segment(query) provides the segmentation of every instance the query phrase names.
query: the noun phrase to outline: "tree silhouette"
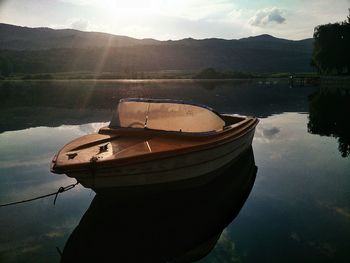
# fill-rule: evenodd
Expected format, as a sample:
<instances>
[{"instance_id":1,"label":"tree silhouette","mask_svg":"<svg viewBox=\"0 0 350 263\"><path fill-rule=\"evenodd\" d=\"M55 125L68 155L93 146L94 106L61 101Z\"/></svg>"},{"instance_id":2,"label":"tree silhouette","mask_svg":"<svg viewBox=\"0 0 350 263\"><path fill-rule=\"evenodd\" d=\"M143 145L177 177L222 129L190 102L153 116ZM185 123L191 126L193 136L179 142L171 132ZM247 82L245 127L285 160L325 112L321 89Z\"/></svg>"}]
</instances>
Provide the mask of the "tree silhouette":
<instances>
[{"instance_id":1,"label":"tree silhouette","mask_svg":"<svg viewBox=\"0 0 350 263\"><path fill-rule=\"evenodd\" d=\"M350 8L349 11L349 16L347 16L347 20L339 23L320 25L315 28L313 38L314 36L314 47L312 60L311 65L317 68L318 71L323 74L350 74Z\"/></svg>"}]
</instances>

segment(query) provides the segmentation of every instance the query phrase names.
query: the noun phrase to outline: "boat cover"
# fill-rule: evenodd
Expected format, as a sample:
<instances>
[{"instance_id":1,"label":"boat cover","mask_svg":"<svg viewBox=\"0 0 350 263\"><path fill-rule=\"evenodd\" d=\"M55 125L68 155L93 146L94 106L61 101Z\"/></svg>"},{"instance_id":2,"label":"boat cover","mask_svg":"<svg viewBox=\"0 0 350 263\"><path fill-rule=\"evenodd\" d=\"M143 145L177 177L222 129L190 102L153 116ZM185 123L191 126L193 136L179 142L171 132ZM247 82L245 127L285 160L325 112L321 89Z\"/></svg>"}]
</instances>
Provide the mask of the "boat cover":
<instances>
[{"instance_id":1,"label":"boat cover","mask_svg":"<svg viewBox=\"0 0 350 263\"><path fill-rule=\"evenodd\" d=\"M145 128L157 130L189 132L208 132L222 130L225 124L224 120L216 113L209 108L204 106L193 104L188 104L181 101L163 100L128 99L124 99L119 102L117 109L110 124L110 128L124 127L127 128Z\"/></svg>"}]
</instances>

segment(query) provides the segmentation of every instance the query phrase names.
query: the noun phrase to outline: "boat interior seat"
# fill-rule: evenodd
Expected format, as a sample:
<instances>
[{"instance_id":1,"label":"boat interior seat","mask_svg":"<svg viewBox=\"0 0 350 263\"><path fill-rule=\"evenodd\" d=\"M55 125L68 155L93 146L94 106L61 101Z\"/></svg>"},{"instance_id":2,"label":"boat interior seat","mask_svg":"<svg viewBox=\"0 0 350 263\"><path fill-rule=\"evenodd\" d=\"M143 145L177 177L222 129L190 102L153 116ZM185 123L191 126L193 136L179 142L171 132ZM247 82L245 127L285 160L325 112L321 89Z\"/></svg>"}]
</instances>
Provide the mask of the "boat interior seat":
<instances>
[{"instance_id":1,"label":"boat interior seat","mask_svg":"<svg viewBox=\"0 0 350 263\"><path fill-rule=\"evenodd\" d=\"M221 115L221 117L224 121L225 123L224 127L226 127L237 123L244 120L244 118L239 116L227 115Z\"/></svg>"}]
</instances>

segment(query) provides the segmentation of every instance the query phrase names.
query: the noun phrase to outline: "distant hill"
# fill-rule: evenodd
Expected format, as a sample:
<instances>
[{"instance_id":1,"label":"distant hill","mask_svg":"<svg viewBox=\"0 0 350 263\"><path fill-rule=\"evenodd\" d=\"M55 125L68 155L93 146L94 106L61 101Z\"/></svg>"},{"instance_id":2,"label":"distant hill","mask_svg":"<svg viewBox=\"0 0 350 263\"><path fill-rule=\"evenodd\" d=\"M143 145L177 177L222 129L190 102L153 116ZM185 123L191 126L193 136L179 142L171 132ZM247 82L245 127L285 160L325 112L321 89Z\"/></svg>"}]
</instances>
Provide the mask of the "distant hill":
<instances>
[{"instance_id":1,"label":"distant hill","mask_svg":"<svg viewBox=\"0 0 350 263\"><path fill-rule=\"evenodd\" d=\"M258 72L306 72L311 70L310 65L312 50L312 39L308 39L297 41L276 38L269 35L263 35L235 40L228 40L215 38L198 40L190 38L174 41L160 41L152 39L137 39L129 37L95 32L86 32L69 29L56 30L48 28L29 28L0 23L0 69L3 75L6 70L15 73L40 73L86 71L112 72L125 71L188 70L199 70L210 67L223 70Z\"/></svg>"},{"instance_id":2,"label":"distant hill","mask_svg":"<svg viewBox=\"0 0 350 263\"><path fill-rule=\"evenodd\" d=\"M58 48L86 48L105 47L106 45L114 47L118 47L151 44L157 44L159 41L151 39L140 40L125 36L120 36L96 32L85 32L77 30L67 29L35 28L24 27L0 23L0 49L23 50L34 50Z\"/></svg>"}]
</instances>

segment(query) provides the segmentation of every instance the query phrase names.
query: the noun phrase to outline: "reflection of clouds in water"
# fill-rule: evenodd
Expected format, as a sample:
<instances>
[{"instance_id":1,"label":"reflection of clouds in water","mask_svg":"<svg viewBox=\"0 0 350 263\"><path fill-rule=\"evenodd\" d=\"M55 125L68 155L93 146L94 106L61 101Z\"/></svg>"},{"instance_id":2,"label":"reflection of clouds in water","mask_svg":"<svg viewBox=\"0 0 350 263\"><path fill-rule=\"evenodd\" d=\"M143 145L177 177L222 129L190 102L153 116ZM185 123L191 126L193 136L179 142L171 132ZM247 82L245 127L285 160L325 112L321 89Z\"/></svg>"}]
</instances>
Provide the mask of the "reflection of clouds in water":
<instances>
[{"instance_id":1,"label":"reflection of clouds in water","mask_svg":"<svg viewBox=\"0 0 350 263\"><path fill-rule=\"evenodd\" d=\"M101 127L108 126L109 124L109 122L98 122L94 123L90 123L78 125L62 125L54 129L59 130L62 132L68 132L73 133L78 136L78 135L82 135L97 132Z\"/></svg>"},{"instance_id":2,"label":"reflection of clouds in water","mask_svg":"<svg viewBox=\"0 0 350 263\"><path fill-rule=\"evenodd\" d=\"M280 131L280 129L276 127L273 127L269 129L263 129L263 135L266 137L264 138L273 139Z\"/></svg>"},{"instance_id":3,"label":"reflection of clouds in water","mask_svg":"<svg viewBox=\"0 0 350 263\"><path fill-rule=\"evenodd\" d=\"M84 134L94 132L107 123L90 123L92 124L62 126L53 128L49 127L39 127L15 131L9 131L0 134L0 204L27 199L50 193L56 192L59 188L76 182L76 180L63 175L52 175L49 170L51 159L58 150L69 141ZM55 246L64 242L77 224L94 196L91 190L78 185L74 189L59 195L55 207L53 204L54 196L15 206L2 208L0 233L0 237L7 237L0 242L0 262L4 257L16 259L27 259L34 262L33 255L45 255L47 263L57 261L58 255L55 250ZM54 253L50 253L52 247Z\"/></svg>"},{"instance_id":4,"label":"reflection of clouds in water","mask_svg":"<svg viewBox=\"0 0 350 263\"><path fill-rule=\"evenodd\" d=\"M273 152L269 155L269 159L272 160L281 160L283 158L283 154L280 152Z\"/></svg>"},{"instance_id":5,"label":"reflection of clouds in water","mask_svg":"<svg viewBox=\"0 0 350 263\"><path fill-rule=\"evenodd\" d=\"M38 170L20 173L16 169L6 172L5 169L4 175L1 179L0 196L0 203L5 203L28 199L47 194L56 192L61 187L76 183L76 180L65 175L54 175L49 173L49 167L46 171ZM85 188L79 184L69 191L59 195L59 199L64 200L74 198L78 198L81 196L88 196L87 199L91 200L95 194L91 194L91 190ZM54 197L50 197L42 199L33 202L38 204L47 202L52 205Z\"/></svg>"},{"instance_id":6,"label":"reflection of clouds in water","mask_svg":"<svg viewBox=\"0 0 350 263\"><path fill-rule=\"evenodd\" d=\"M21 253L27 253L35 251L40 249L43 247L40 245L35 245L31 246L27 246L21 249L20 252Z\"/></svg>"},{"instance_id":7,"label":"reflection of clouds in water","mask_svg":"<svg viewBox=\"0 0 350 263\"><path fill-rule=\"evenodd\" d=\"M309 242L308 240L307 245L310 246L312 250L313 249L326 256L331 257L336 253L337 249L335 246L330 243L326 242L310 241Z\"/></svg>"},{"instance_id":8,"label":"reflection of clouds in water","mask_svg":"<svg viewBox=\"0 0 350 263\"><path fill-rule=\"evenodd\" d=\"M68 177L64 175L52 175L52 179L53 181L41 183L36 180L32 181L19 182L17 181L13 183L17 186L11 186L12 189L16 189L16 191L12 191L7 194L7 199L10 200L16 200L14 201L20 200L27 199L57 191L61 186L65 186L76 183L75 179ZM79 196L82 191L86 192L90 191L79 184L70 191L64 193L65 197L70 197ZM43 178L44 180L44 175Z\"/></svg>"},{"instance_id":9,"label":"reflection of clouds in water","mask_svg":"<svg viewBox=\"0 0 350 263\"><path fill-rule=\"evenodd\" d=\"M77 224L81 215L77 218L71 217L62 217L58 218L51 210L51 218L45 217L45 222L44 224L34 221L22 219L18 219L17 224L20 224L19 229L23 229L22 224L26 227L25 236L23 232L17 229L16 231L7 233L7 236L12 236L11 241L9 240L1 243L1 253L11 256L13 258L25 258L29 259L28 262L36 262L36 260L32 260L33 253L45 257L47 262L56 262L59 257L58 253L56 254L55 248L58 244L62 244L67 239L74 228ZM36 211L41 217L42 211ZM46 224L48 220L51 224ZM30 227L30 231L26 230Z\"/></svg>"},{"instance_id":10,"label":"reflection of clouds in water","mask_svg":"<svg viewBox=\"0 0 350 263\"><path fill-rule=\"evenodd\" d=\"M279 137L280 129L277 127L266 128L258 126L256 129L256 131L254 139L255 140L259 142L262 142L267 143L278 138Z\"/></svg>"},{"instance_id":11,"label":"reflection of clouds in water","mask_svg":"<svg viewBox=\"0 0 350 263\"><path fill-rule=\"evenodd\" d=\"M51 238L55 238L64 236L64 233L63 232L55 231L51 231L53 232L49 232L45 234L46 237Z\"/></svg>"},{"instance_id":12,"label":"reflection of clouds in water","mask_svg":"<svg viewBox=\"0 0 350 263\"><path fill-rule=\"evenodd\" d=\"M296 233L292 233L290 236L292 239L298 242L302 241L301 240L300 236Z\"/></svg>"},{"instance_id":13,"label":"reflection of clouds in water","mask_svg":"<svg viewBox=\"0 0 350 263\"><path fill-rule=\"evenodd\" d=\"M77 129L85 134L93 133L98 131L101 127L108 126L109 123L107 122L100 122L98 123L93 123L85 124L77 126L76 125Z\"/></svg>"},{"instance_id":14,"label":"reflection of clouds in water","mask_svg":"<svg viewBox=\"0 0 350 263\"><path fill-rule=\"evenodd\" d=\"M350 222L350 207L340 207L339 205L335 205L328 202L317 201L319 205L328 209L334 212L339 216L344 217L342 218Z\"/></svg>"},{"instance_id":15,"label":"reflection of clouds in water","mask_svg":"<svg viewBox=\"0 0 350 263\"><path fill-rule=\"evenodd\" d=\"M61 238L67 235L71 234L72 229L75 227L80 218L81 217L77 218L70 216L71 217L66 216L61 222L56 222L56 224L53 224L49 226L45 229L45 233L42 235L48 239L53 239L53 240Z\"/></svg>"},{"instance_id":16,"label":"reflection of clouds in water","mask_svg":"<svg viewBox=\"0 0 350 263\"><path fill-rule=\"evenodd\" d=\"M299 144L300 140L306 138L305 134L306 126L301 126L301 122L305 122L307 115L296 113L283 113L285 114L274 115L268 118L261 118L259 123L256 129L256 132L254 137L254 141L258 143L272 143L280 145L284 144L288 142L295 143Z\"/></svg>"},{"instance_id":17,"label":"reflection of clouds in water","mask_svg":"<svg viewBox=\"0 0 350 263\"><path fill-rule=\"evenodd\" d=\"M102 127L109 124L106 122L99 122L97 123L92 123L80 125L63 125L57 128L43 127L39 127L16 131L5 132L0 135L0 169L14 168L19 167L32 167L49 166L52 158L59 149L69 141L83 135L96 132Z\"/></svg>"},{"instance_id":18,"label":"reflection of clouds in water","mask_svg":"<svg viewBox=\"0 0 350 263\"><path fill-rule=\"evenodd\" d=\"M45 155L43 156L37 157L30 160L6 160L4 161L0 160L0 167L3 169L20 167L29 166L39 166L46 165L50 164L51 160L51 156L49 159L47 155Z\"/></svg>"},{"instance_id":19,"label":"reflection of clouds in water","mask_svg":"<svg viewBox=\"0 0 350 263\"><path fill-rule=\"evenodd\" d=\"M350 210L346 208L338 207L334 207L334 210L339 214L343 216L349 220L350 220Z\"/></svg>"},{"instance_id":20,"label":"reflection of clouds in water","mask_svg":"<svg viewBox=\"0 0 350 263\"><path fill-rule=\"evenodd\" d=\"M332 244L328 242L323 242L310 240L305 236L302 237L301 235L294 232L290 234L290 238L304 246L308 246L311 250L315 250L329 257L330 257L335 254L337 250L335 246L335 245Z\"/></svg>"},{"instance_id":21,"label":"reflection of clouds in water","mask_svg":"<svg viewBox=\"0 0 350 263\"><path fill-rule=\"evenodd\" d=\"M91 201L94 195L89 195L90 191L79 185L72 190L59 195L55 207L53 204L54 196L15 206L8 208L6 213L2 214L2 218L3 226L0 230L0 236L8 237L8 239L2 240L0 247L0 254L8 255L14 258L18 257L31 259L33 253L39 254L47 257L46 262L54 262L59 256L50 252L55 250L55 246L64 242L77 224ZM6 201L16 201L34 197L39 195L57 191L60 186L65 186L75 182L75 180L64 175L60 175L54 176L50 175L55 181L40 183L21 185L16 184L16 186L6 190ZM5 204L5 199L0 201Z\"/></svg>"},{"instance_id":22,"label":"reflection of clouds in water","mask_svg":"<svg viewBox=\"0 0 350 263\"><path fill-rule=\"evenodd\" d=\"M62 125L58 127L53 128L53 130L58 130L62 132L69 132L74 133L78 135L81 134L97 132L100 127L106 126L110 123L108 122L98 122L94 123L90 123L78 125Z\"/></svg>"},{"instance_id":23,"label":"reflection of clouds in water","mask_svg":"<svg viewBox=\"0 0 350 263\"><path fill-rule=\"evenodd\" d=\"M234 242L228 231L227 227L222 233L216 245L212 251L210 252L210 256L208 256L200 260L199 262L203 263L216 262L227 262L227 259L230 259L230 262L241 262L242 260L239 256Z\"/></svg>"}]
</instances>

